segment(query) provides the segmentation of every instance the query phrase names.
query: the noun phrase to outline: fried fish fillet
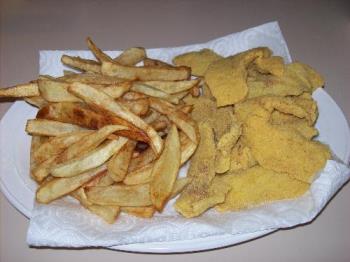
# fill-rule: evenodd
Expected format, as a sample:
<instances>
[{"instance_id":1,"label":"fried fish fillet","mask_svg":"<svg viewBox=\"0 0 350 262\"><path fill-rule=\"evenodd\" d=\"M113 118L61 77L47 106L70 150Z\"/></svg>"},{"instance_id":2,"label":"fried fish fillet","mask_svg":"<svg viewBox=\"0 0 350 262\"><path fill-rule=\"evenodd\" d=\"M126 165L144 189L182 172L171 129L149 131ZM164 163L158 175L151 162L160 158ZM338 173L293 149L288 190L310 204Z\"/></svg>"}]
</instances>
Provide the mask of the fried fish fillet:
<instances>
[{"instance_id":1,"label":"fried fish fillet","mask_svg":"<svg viewBox=\"0 0 350 262\"><path fill-rule=\"evenodd\" d=\"M233 148L231 152L231 157L230 162L231 160L230 167L230 172L236 172L245 170L253 166L257 165L257 162L252 153L250 148L244 144L244 143L241 138L239 140Z\"/></svg>"},{"instance_id":2,"label":"fried fish fillet","mask_svg":"<svg viewBox=\"0 0 350 262\"><path fill-rule=\"evenodd\" d=\"M248 98L250 98L267 95L290 96L288 95L297 96L305 92L312 93L316 88L324 85L324 81L321 75L320 75L314 70L310 67L304 64L297 62L285 65L284 73L280 76L269 74L264 74L254 71L253 67L250 71L249 69L250 74L247 80L247 84L249 89Z\"/></svg>"},{"instance_id":3,"label":"fried fish fillet","mask_svg":"<svg viewBox=\"0 0 350 262\"><path fill-rule=\"evenodd\" d=\"M230 169L231 163L231 151L237 142L240 136L241 136L242 130L240 125L233 123L233 124L228 132L221 136L221 137L218 142L216 147L215 164L215 172L220 174L224 173Z\"/></svg>"},{"instance_id":4,"label":"fried fish fillet","mask_svg":"<svg viewBox=\"0 0 350 262\"><path fill-rule=\"evenodd\" d=\"M191 67L192 73L192 75L199 76L204 76L205 73L209 65L213 62L223 58L223 57L219 55L213 51L209 49L201 49L203 50L185 53L177 56L173 59L173 63L178 66L186 66Z\"/></svg>"},{"instance_id":5,"label":"fried fish fillet","mask_svg":"<svg viewBox=\"0 0 350 262\"><path fill-rule=\"evenodd\" d=\"M259 57L267 57L271 56L271 51L267 48L261 47L259 48L255 48L214 62L210 64L205 74L205 80L209 87L214 97L216 98L218 107L235 104L245 99L248 94L248 87L246 79L247 77L247 66Z\"/></svg>"},{"instance_id":6,"label":"fried fish fillet","mask_svg":"<svg viewBox=\"0 0 350 262\"><path fill-rule=\"evenodd\" d=\"M276 171L289 174L291 177L310 184L314 179L317 173L325 166L326 162L331 156L328 146L322 144L316 141L310 141L294 130L269 123L269 118L271 113L261 106L260 108L246 118L244 122L243 136L244 140L252 151L253 156L262 167Z\"/></svg>"},{"instance_id":7,"label":"fried fish fillet","mask_svg":"<svg viewBox=\"0 0 350 262\"><path fill-rule=\"evenodd\" d=\"M199 215L207 209L212 206L212 202L206 202L205 202L209 195L209 189L215 176L215 165L214 167L215 151L214 134L210 125L205 122L199 122L199 131L201 139L196 152L191 160L191 164L187 176L193 181L186 187L177 200L174 208L180 213L186 217L194 217ZM195 208L193 204L199 203L200 208ZM206 207L203 203L207 203Z\"/></svg>"},{"instance_id":8,"label":"fried fish fillet","mask_svg":"<svg viewBox=\"0 0 350 262\"><path fill-rule=\"evenodd\" d=\"M230 211L235 211L260 205L269 203L269 202L296 198L304 194L308 189L310 185L304 182L290 178L287 174L274 172L274 171L266 169L260 166L255 166L244 171L236 173L232 173L223 176L227 184L230 188L229 192L226 196L225 202L216 206L216 210L221 212Z\"/></svg>"},{"instance_id":9,"label":"fried fish fillet","mask_svg":"<svg viewBox=\"0 0 350 262\"><path fill-rule=\"evenodd\" d=\"M193 105L193 109L191 114L193 119L197 122L207 122L214 130L215 140L218 141L225 134L230 131L231 125L237 125L237 122L234 116L233 112L233 108L230 106L223 107L217 109L215 101L205 97L200 97L196 99Z\"/></svg>"},{"instance_id":10,"label":"fried fish fillet","mask_svg":"<svg viewBox=\"0 0 350 262\"><path fill-rule=\"evenodd\" d=\"M289 129L293 129L298 132L304 137L309 140L313 138L318 135L318 131L314 126L310 126L307 120L303 119L301 119L290 114L288 114L282 113L278 111L274 111L271 115L271 119L270 120L272 125L276 125L283 126Z\"/></svg>"},{"instance_id":11,"label":"fried fish fillet","mask_svg":"<svg viewBox=\"0 0 350 262\"><path fill-rule=\"evenodd\" d=\"M278 56L273 56L269 57L261 57L257 58L254 62L256 70L264 74L271 74L277 76L282 76L284 72L285 68L284 61L282 57Z\"/></svg>"}]
</instances>

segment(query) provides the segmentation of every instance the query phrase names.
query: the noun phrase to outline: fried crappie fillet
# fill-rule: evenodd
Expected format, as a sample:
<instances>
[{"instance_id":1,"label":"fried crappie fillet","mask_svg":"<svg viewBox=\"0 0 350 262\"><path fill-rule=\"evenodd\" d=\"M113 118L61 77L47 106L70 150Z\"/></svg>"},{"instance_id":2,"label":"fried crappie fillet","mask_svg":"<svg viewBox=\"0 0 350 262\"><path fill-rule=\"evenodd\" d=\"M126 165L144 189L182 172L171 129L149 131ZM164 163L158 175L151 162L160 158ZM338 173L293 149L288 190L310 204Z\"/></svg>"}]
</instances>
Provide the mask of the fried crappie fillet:
<instances>
[{"instance_id":1,"label":"fried crappie fillet","mask_svg":"<svg viewBox=\"0 0 350 262\"><path fill-rule=\"evenodd\" d=\"M300 95L305 92L312 93L317 87L321 87L325 84L322 76L309 66L298 62L294 62L286 65L282 75L279 76L271 74L266 74L260 73L256 66L249 69L249 76L247 79L247 83L249 90L247 98L250 98L268 95L289 96L296 96Z\"/></svg>"},{"instance_id":2,"label":"fried crappie fillet","mask_svg":"<svg viewBox=\"0 0 350 262\"><path fill-rule=\"evenodd\" d=\"M260 166L256 166L237 173L231 173L223 176L223 178L230 188L229 192L226 196L225 202L216 206L216 210L220 212L231 211L237 211L242 209L249 208L279 200L294 199L304 194L309 188L310 184L297 180L293 179L288 175L284 173L278 173L264 168Z\"/></svg>"},{"instance_id":3,"label":"fried crappie fillet","mask_svg":"<svg viewBox=\"0 0 350 262\"><path fill-rule=\"evenodd\" d=\"M178 66L186 66L191 67L192 73L192 75L199 76L204 76L205 73L209 65L213 62L223 58L223 57L219 55L213 51L209 49L201 49L203 50L185 53L175 57L173 60L173 63Z\"/></svg>"},{"instance_id":4,"label":"fried crappie fillet","mask_svg":"<svg viewBox=\"0 0 350 262\"><path fill-rule=\"evenodd\" d=\"M311 141L307 139L294 130L284 126L272 125L269 121L272 110L268 111L263 105L255 101L254 106L254 111L247 113L246 104L236 108L236 112L239 116L241 108L245 108L245 114L242 139L251 150L254 157L262 167L276 171L289 174L291 177L310 184L314 179L315 175L325 166L326 162L331 156L329 148L317 141ZM304 114L302 111L296 110L292 113Z\"/></svg>"},{"instance_id":5,"label":"fried crappie fillet","mask_svg":"<svg viewBox=\"0 0 350 262\"><path fill-rule=\"evenodd\" d=\"M225 58L221 59L210 64L205 74L205 80L209 87L213 96L216 98L217 103L217 107L220 107L228 105L232 105L242 101L247 97L248 93L247 77L248 73L247 68L254 60L260 57L271 57L271 50L265 47L259 47L261 48L256 48Z\"/></svg>"},{"instance_id":6,"label":"fried crappie fillet","mask_svg":"<svg viewBox=\"0 0 350 262\"><path fill-rule=\"evenodd\" d=\"M190 184L186 187L177 200L175 204L175 209L184 216L188 218L198 216L204 212L209 208L224 201L228 188L222 179L215 178L215 167L214 163L215 155L215 151L214 134L212 129L209 124L205 122L201 122L199 125L199 130L201 138L199 145L196 152L191 161L191 165L188 172L187 176L192 179Z\"/></svg>"},{"instance_id":7,"label":"fried crappie fillet","mask_svg":"<svg viewBox=\"0 0 350 262\"><path fill-rule=\"evenodd\" d=\"M245 170L253 166L257 165L257 162L252 153L250 148L243 143L241 138L239 140L233 148L231 152L231 156L230 161L231 161L230 166L230 172L236 172Z\"/></svg>"}]
</instances>

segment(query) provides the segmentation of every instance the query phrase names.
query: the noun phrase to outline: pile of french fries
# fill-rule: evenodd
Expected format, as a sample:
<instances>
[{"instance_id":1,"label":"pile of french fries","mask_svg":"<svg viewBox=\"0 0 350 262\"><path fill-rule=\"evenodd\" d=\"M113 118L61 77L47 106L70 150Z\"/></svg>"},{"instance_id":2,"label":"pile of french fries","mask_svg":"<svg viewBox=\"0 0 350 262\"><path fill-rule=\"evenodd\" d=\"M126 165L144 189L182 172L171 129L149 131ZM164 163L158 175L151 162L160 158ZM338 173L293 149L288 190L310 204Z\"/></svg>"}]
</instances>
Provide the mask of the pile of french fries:
<instances>
[{"instance_id":1,"label":"pile of french fries","mask_svg":"<svg viewBox=\"0 0 350 262\"><path fill-rule=\"evenodd\" d=\"M91 60L64 55L61 59L62 63L81 72L65 71L64 76L56 78L44 75L29 83L0 89L0 97L22 98L27 102L39 108L36 118L27 121L26 132L32 136L30 175L38 184L35 201L46 204L67 195L74 197L87 209L112 224L121 212L145 218L152 217L155 211L162 212L167 202L181 192L190 181L186 178L178 178L179 169L193 154L199 142L198 128L190 115L192 107L184 102L183 98L187 96L199 96L200 79L191 79L191 68L183 66L175 66L147 57L144 48L130 48L114 59L102 52L89 37L86 44L98 60Z\"/></svg>"}]
</instances>

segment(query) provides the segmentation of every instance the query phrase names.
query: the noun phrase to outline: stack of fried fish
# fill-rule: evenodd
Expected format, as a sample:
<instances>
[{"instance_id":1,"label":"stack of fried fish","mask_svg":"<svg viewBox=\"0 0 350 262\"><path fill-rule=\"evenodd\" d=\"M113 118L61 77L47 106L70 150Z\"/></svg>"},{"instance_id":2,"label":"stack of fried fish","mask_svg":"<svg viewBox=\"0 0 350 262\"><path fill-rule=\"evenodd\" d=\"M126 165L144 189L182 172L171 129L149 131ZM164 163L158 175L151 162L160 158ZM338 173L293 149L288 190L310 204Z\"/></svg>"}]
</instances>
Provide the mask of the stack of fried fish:
<instances>
[{"instance_id":1,"label":"stack of fried fish","mask_svg":"<svg viewBox=\"0 0 350 262\"><path fill-rule=\"evenodd\" d=\"M330 149L325 145L313 139L319 134L314 126L318 116L317 105L311 95L316 88L324 85L324 79L309 66L298 62L285 64L282 57L272 55L271 50L265 47L259 47L225 58L208 49L183 54L174 58L173 64L191 66L193 75L202 79L202 93L200 97L189 96L184 99L193 106L192 117L198 122L201 139L196 152L192 159L188 175L192 180L177 200L175 206L176 210L186 217L196 217L212 207L221 212L241 210L276 201L297 198L306 192L317 175L331 157Z\"/></svg>"}]
</instances>

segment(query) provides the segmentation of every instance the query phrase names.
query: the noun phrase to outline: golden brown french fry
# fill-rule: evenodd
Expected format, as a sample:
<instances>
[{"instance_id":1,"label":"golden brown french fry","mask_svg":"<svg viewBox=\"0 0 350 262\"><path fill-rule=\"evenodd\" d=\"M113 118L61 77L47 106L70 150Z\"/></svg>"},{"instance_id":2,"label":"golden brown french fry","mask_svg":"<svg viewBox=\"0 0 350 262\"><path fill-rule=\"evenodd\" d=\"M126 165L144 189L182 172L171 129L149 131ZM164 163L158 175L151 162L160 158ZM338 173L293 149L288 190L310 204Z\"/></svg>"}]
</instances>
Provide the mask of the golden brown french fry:
<instances>
[{"instance_id":1,"label":"golden brown french fry","mask_svg":"<svg viewBox=\"0 0 350 262\"><path fill-rule=\"evenodd\" d=\"M71 75L75 75L76 73L72 71L68 70L63 70L63 72L64 76Z\"/></svg>"},{"instance_id":2,"label":"golden brown french fry","mask_svg":"<svg viewBox=\"0 0 350 262\"><path fill-rule=\"evenodd\" d=\"M52 102L77 102L81 101L80 99L70 93L69 93L67 89L70 84L62 81L60 81L49 79L39 79L38 81L38 85L40 92L41 96L47 101Z\"/></svg>"},{"instance_id":3,"label":"golden brown french fry","mask_svg":"<svg viewBox=\"0 0 350 262\"><path fill-rule=\"evenodd\" d=\"M146 97L145 99L141 99L130 101L122 99L119 99L116 101L125 107L130 111L138 116L143 116L147 114L149 109L149 101Z\"/></svg>"},{"instance_id":4,"label":"golden brown french fry","mask_svg":"<svg viewBox=\"0 0 350 262\"><path fill-rule=\"evenodd\" d=\"M140 47L132 47L134 48L129 48L123 51L118 57L114 58L114 61L118 63L119 64L127 66L131 66L135 65L139 62L141 62L145 57L146 59L146 52L144 48Z\"/></svg>"},{"instance_id":5,"label":"golden brown french fry","mask_svg":"<svg viewBox=\"0 0 350 262\"><path fill-rule=\"evenodd\" d=\"M85 59L84 59L80 57L74 57L66 55L63 55L61 58L61 62L66 65L75 69L81 70L82 71L96 73L100 74L101 72L101 65L97 62L93 60Z\"/></svg>"},{"instance_id":6,"label":"golden brown french fry","mask_svg":"<svg viewBox=\"0 0 350 262\"><path fill-rule=\"evenodd\" d=\"M109 85L104 87L100 87L99 89L108 95L115 99L120 97L130 90L132 83L127 81L123 82Z\"/></svg>"},{"instance_id":7,"label":"golden brown french fry","mask_svg":"<svg viewBox=\"0 0 350 262\"><path fill-rule=\"evenodd\" d=\"M153 217L153 216L155 212L155 208L152 206L147 206L145 207L121 207L121 212L128 213L126 214L142 218L149 218Z\"/></svg>"},{"instance_id":8,"label":"golden brown french fry","mask_svg":"<svg viewBox=\"0 0 350 262\"><path fill-rule=\"evenodd\" d=\"M64 162L52 168L50 172L52 176L59 177L69 177L74 176L91 169L101 165L107 161L111 156L120 150L127 141L127 139L121 137L117 140L108 141L92 151L79 157L67 162Z\"/></svg>"},{"instance_id":9,"label":"golden brown french fry","mask_svg":"<svg viewBox=\"0 0 350 262\"><path fill-rule=\"evenodd\" d=\"M146 134L124 119L106 114L100 114L87 108L83 105L78 103L51 103L46 106L40 109L37 114L37 118L42 119L46 119L53 120L66 123L71 123L79 126L84 127L91 129L98 129L104 126L109 125L120 125L124 126L128 128L128 130L120 130L116 131L116 135L124 136L134 140L142 141L147 142L148 138Z\"/></svg>"},{"instance_id":10,"label":"golden brown french fry","mask_svg":"<svg viewBox=\"0 0 350 262\"><path fill-rule=\"evenodd\" d=\"M144 94L142 94L137 92L129 91L130 92L126 92L123 96L123 99L132 101L140 99L145 99L148 97Z\"/></svg>"},{"instance_id":11,"label":"golden brown french fry","mask_svg":"<svg viewBox=\"0 0 350 262\"><path fill-rule=\"evenodd\" d=\"M172 125L164 143L164 148L159 158L156 160L152 170L151 176L150 189L151 199L154 207L160 212L161 212L166 204L170 197L180 168L181 152L179 135L176 126Z\"/></svg>"},{"instance_id":12,"label":"golden brown french fry","mask_svg":"<svg viewBox=\"0 0 350 262\"><path fill-rule=\"evenodd\" d=\"M48 137L42 136L33 135L31 140L30 155L30 172L31 174L33 169L34 170L38 164L38 161L35 160L34 155L37 150L41 145L47 141Z\"/></svg>"},{"instance_id":13,"label":"golden brown french fry","mask_svg":"<svg viewBox=\"0 0 350 262\"><path fill-rule=\"evenodd\" d=\"M148 148L142 152L136 157L131 160L128 170L131 171L133 171L139 169L144 166L150 163L156 159L156 156L151 148Z\"/></svg>"},{"instance_id":14,"label":"golden brown french fry","mask_svg":"<svg viewBox=\"0 0 350 262\"><path fill-rule=\"evenodd\" d=\"M170 95L162 91L151 86L149 86L140 82L134 82L130 90L139 93L144 94L148 96L160 98L164 99L175 104L177 104L179 103L179 99L177 97L173 96Z\"/></svg>"},{"instance_id":15,"label":"golden brown french fry","mask_svg":"<svg viewBox=\"0 0 350 262\"><path fill-rule=\"evenodd\" d=\"M143 61L145 67L152 67L169 68L173 68L174 66L164 62L160 60L148 58L145 58Z\"/></svg>"},{"instance_id":16,"label":"golden brown french fry","mask_svg":"<svg viewBox=\"0 0 350 262\"><path fill-rule=\"evenodd\" d=\"M103 187L92 187L87 189L86 193L88 200L95 204L106 205L117 205L122 207L125 206L138 206L136 207L144 206L148 206L152 205L150 197L150 186L147 184L143 184L141 185L135 185L131 186L127 185L114 185Z\"/></svg>"},{"instance_id":17,"label":"golden brown french fry","mask_svg":"<svg viewBox=\"0 0 350 262\"><path fill-rule=\"evenodd\" d=\"M41 108L47 105L48 103L45 99L40 96L35 96L31 97L28 97L24 98L25 101L31 105L32 105L38 108Z\"/></svg>"},{"instance_id":18,"label":"golden brown french fry","mask_svg":"<svg viewBox=\"0 0 350 262\"><path fill-rule=\"evenodd\" d=\"M35 82L31 82L31 83L22 84L11 87L5 88L0 88L0 98L3 97L28 97L39 96L40 94L38 86L39 85Z\"/></svg>"},{"instance_id":19,"label":"golden brown french fry","mask_svg":"<svg viewBox=\"0 0 350 262\"><path fill-rule=\"evenodd\" d=\"M49 120L43 119L31 119L33 120L28 120L26 126L26 132L29 134L33 135L50 136L57 136L67 134L71 132L85 130L85 129L81 127L76 125Z\"/></svg>"},{"instance_id":20,"label":"golden brown french fry","mask_svg":"<svg viewBox=\"0 0 350 262\"><path fill-rule=\"evenodd\" d=\"M109 161L107 165L109 175L115 182L119 182L123 180L127 173L129 164L131 160L132 154L136 145L135 141L130 140L125 144L124 144L122 148L116 153L113 156Z\"/></svg>"},{"instance_id":21,"label":"golden brown french fry","mask_svg":"<svg viewBox=\"0 0 350 262\"><path fill-rule=\"evenodd\" d=\"M65 178L55 178L47 182L40 185L36 193L36 199L39 203L43 203L47 204L56 199L68 194L81 186L86 183L100 172L104 170L106 166L102 166L88 171L73 177Z\"/></svg>"},{"instance_id":22,"label":"golden brown french fry","mask_svg":"<svg viewBox=\"0 0 350 262\"><path fill-rule=\"evenodd\" d=\"M125 82L125 80L117 77L108 76L104 76L99 74L89 73L81 73L83 74L78 74L66 75L58 78L55 80L59 80L64 81L70 83L79 82L89 84L110 85L118 84L122 82Z\"/></svg>"},{"instance_id":23,"label":"golden brown french fry","mask_svg":"<svg viewBox=\"0 0 350 262\"><path fill-rule=\"evenodd\" d=\"M190 117L181 111L177 111L175 107L169 103L161 99L149 98L151 108L161 113L161 114L165 114L169 119L172 122L188 136L194 143L198 144L198 133L197 129L196 124Z\"/></svg>"},{"instance_id":24,"label":"golden brown french fry","mask_svg":"<svg viewBox=\"0 0 350 262\"><path fill-rule=\"evenodd\" d=\"M189 160L190 158L196 150L197 146L197 144L192 141L182 132L180 132L181 153L181 164L183 164Z\"/></svg>"},{"instance_id":25,"label":"golden brown french fry","mask_svg":"<svg viewBox=\"0 0 350 262\"><path fill-rule=\"evenodd\" d=\"M149 124L157 131L160 131L166 129L168 126L168 122L170 121L155 120L157 121L155 121Z\"/></svg>"},{"instance_id":26,"label":"golden brown french fry","mask_svg":"<svg viewBox=\"0 0 350 262\"><path fill-rule=\"evenodd\" d=\"M50 174L50 170L55 166L64 162L70 161L71 160L94 149L105 140L109 135L113 133L117 130L124 129L125 127L115 125L113 126L106 126L91 134L87 135L83 137L75 143L71 145L60 154L61 155L51 157L46 160L39 165L33 170L31 175L37 181L41 181Z\"/></svg>"},{"instance_id":27,"label":"golden brown french fry","mask_svg":"<svg viewBox=\"0 0 350 262\"><path fill-rule=\"evenodd\" d=\"M107 61L113 62L112 58L110 57L106 54L99 48L96 45L89 36L86 40L89 50L90 48L90 50L100 62Z\"/></svg>"},{"instance_id":28,"label":"golden brown french fry","mask_svg":"<svg viewBox=\"0 0 350 262\"><path fill-rule=\"evenodd\" d=\"M151 175L154 164L154 162L152 163L150 163L138 169L128 173L125 178L124 177L123 183L127 185L136 185L148 183L151 181Z\"/></svg>"},{"instance_id":29,"label":"golden brown french fry","mask_svg":"<svg viewBox=\"0 0 350 262\"><path fill-rule=\"evenodd\" d=\"M149 114L143 118L144 121L149 124L152 122L153 122L158 119L161 115L161 114L156 111L152 109L150 109L149 112Z\"/></svg>"},{"instance_id":30,"label":"golden brown french fry","mask_svg":"<svg viewBox=\"0 0 350 262\"><path fill-rule=\"evenodd\" d=\"M196 80L192 80L174 81L152 81L134 82L134 85L138 83L155 88L164 92L168 94L174 94L185 91L189 91L190 90L194 87L198 85L199 81L197 78Z\"/></svg>"},{"instance_id":31,"label":"golden brown french fry","mask_svg":"<svg viewBox=\"0 0 350 262\"><path fill-rule=\"evenodd\" d=\"M60 136L52 137L48 139L49 140L44 143L43 143L34 151L33 156L33 160L37 162L38 163L40 163L54 156L59 154L69 146L74 143L75 143L82 138L82 137L92 133L94 131L90 130L85 130L83 131L76 131Z\"/></svg>"},{"instance_id":32,"label":"golden brown french fry","mask_svg":"<svg viewBox=\"0 0 350 262\"><path fill-rule=\"evenodd\" d=\"M90 202L87 198L85 192L83 188L79 188L71 193L70 195L78 200L83 207L84 207L94 214L102 218L106 222L110 224L113 224L120 212L120 207L116 206L107 206L97 205Z\"/></svg>"},{"instance_id":33,"label":"golden brown french fry","mask_svg":"<svg viewBox=\"0 0 350 262\"><path fill-rule=\"evenodd\" d=\"M185 80L189 78L191 72L190 68L181 66L182 67L175 67L171 69L166 68L150 67L140 67L124 66L119 64L108 62L103 62L101 69L102 74L111 76L115 76L126 79L131 80Z\"/></svg>"},{"instance_id":34,"label":"golden brown french fry","mask_svg":"<svg viewBox=\"0 0 350 262\"><path fill-rule=\"evenodd\" d=\"M162 140L155 130L146 123L140 118L119 104L110 97L104 93L90 86L84 84L78 83L74 83L69 87L69 91L81 98L88 104L97 108L102 111L108 112L117 116L129 122L146 133L149 139L150 146L151 146L158 156L162 150L163 144Z\"/></svg>"}]
</instances>

